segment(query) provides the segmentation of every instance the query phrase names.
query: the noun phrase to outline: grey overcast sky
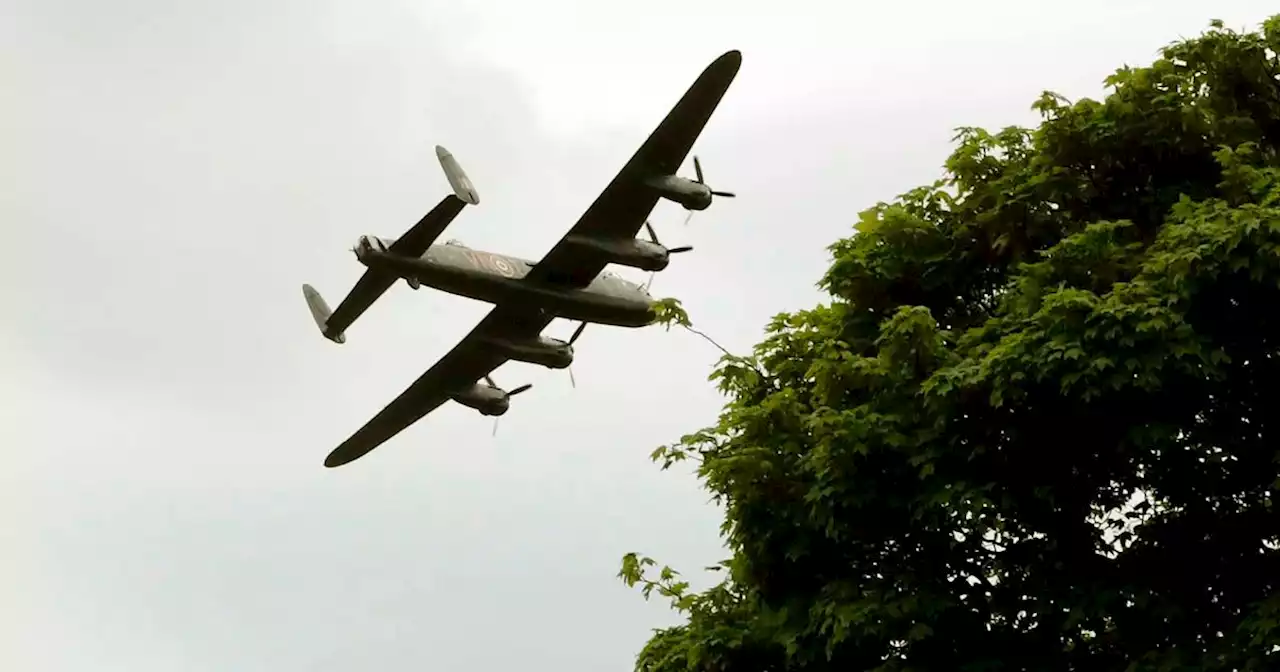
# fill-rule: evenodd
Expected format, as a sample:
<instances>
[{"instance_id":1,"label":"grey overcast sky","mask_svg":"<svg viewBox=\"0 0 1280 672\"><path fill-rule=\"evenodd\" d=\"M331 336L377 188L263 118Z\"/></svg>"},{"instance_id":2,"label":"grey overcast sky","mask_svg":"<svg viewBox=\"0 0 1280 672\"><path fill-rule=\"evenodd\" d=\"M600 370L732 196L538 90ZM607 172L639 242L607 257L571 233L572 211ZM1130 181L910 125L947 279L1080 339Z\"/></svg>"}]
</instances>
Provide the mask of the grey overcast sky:
<instances>
[{"instance_id":1,"label":"grey overcast sky","mask_svg":"<svg viewBox=\"0 0 1280 672\"><path fill-rule=\"evenodd\" d=\"M728 48L743 50L742 70L695 149L715 187L738 192L681 227L682 210L662 203L651 218L666 243L696 245L656 279L655 294L682 298L698 325L734 350L749 349L772 314L813 305L831 241L849 233L857 210L938 177L955 126L1035 123L1029 105L1043 89L1094 97L1115 66L1149 63L1163 44L1199 33L1213 17L1250 29L1277 8L1265 0L1124 0L847 3L830 0L469 3L397 0L116 0L0 0L0 74L7 94L0 110L0 218L4 223L3 423L0 668L49 672L628 670L651 628L674 622L662 604L647 604L613 578L622 553L638 549L693 574L723 557L719 514L690 474L659 472L646 457L655 446L713 422L722 400L705 378L719 353L689 333L592 327L580 341L576 391L564 373L509 363L495 374L499 384L534 383L490 438L490 421L459 405L446 406L353 466L326 471L323 457L462 337L489 307L466 299L397 285L352 328L342 348L319 337L298 288L309 281L336 304L363 270L347 249L360 233L397 236L447 191L431 146L443 143L465 166L483 198L445 233L474 246L536 259L563 234L708 62ZM574 325L557 321L547 332L565 337Z\"/></svg>"}]
</instances>

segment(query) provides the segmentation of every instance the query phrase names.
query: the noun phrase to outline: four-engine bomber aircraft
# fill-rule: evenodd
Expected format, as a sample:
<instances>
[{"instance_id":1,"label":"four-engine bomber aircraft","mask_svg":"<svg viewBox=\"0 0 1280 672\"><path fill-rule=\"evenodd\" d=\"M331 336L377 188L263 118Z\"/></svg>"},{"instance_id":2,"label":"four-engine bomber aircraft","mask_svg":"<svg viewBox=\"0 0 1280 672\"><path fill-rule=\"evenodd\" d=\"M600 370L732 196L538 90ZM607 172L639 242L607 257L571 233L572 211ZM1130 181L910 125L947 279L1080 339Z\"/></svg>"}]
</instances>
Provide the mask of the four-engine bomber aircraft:
<instances>
[{"instance_id":1,"label":"four-engine bomber aircraft","mask_svg":"<svg viewBox=\"0 0 1280 672\"><path fill-rule=\"evenodd\" d=\"M732 197L731 193L715 191L704 183L701 168L695 156L696 181L675 175L739 70L742 55L737 50L725 53L710 64L574 226L539 262L471 249L451 241L442 245L432 244L467 204L478 204L478 193L452 155L440 146L435 150L454 193L446 197L401 238L391 240L362 235L353 250L367 270L336 310L331 311L315 289L305 284L302 292L324 337L343 344L346 329L399 278L416 290L422 285L494 304L494 308L464 339L365 425L328 455L324 465L334 468L360 458L450 399L493 417L506 413L511 397L530 388L527 384L506 392L495 385L489 374L509 359L557 369L567 368L573 361L573 344L587 323L627 327L645 327L656 319L653 300L646 288L603 270L611 263L657 272L668 266L670 254L692 248L669 249L660 244L646 220L660 197L672 200L690 211L707 209L715 196ZM567 342L541 335L542 331L556 316L583 322ZM650 240L637 239L640 228L647 228Z\"/></svg>"}]
</instances>

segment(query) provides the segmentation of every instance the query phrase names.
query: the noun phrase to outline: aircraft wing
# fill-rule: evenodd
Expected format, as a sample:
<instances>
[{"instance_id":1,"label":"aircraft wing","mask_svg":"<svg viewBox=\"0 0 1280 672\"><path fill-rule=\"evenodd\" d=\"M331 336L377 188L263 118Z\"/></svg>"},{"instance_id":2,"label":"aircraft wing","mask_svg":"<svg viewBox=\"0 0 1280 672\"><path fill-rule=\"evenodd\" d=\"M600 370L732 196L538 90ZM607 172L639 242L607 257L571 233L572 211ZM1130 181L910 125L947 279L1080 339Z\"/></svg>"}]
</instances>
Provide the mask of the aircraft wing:
<instances>
[{"instance_id":1,"label":"aircraft wing","mask_svg":"<svg viewBox=\"0 0 1280 672\"><path fill-rule=\"evenodd\" d=\"M331 338L340 335L399 279L395 274L370 268L366 270L345 298L325 321L323 326L325 335ZM421 256L457 216L467 203L452 194L445 197L416 224L389 246L388 251L397 255L415 257Z\"/></svg>"},{"instance_id":2,"label":"aircraft wing","mask_svg":"<svg viewBox=\"0 0 1280 672\"><path fill-rule=\"evenodd\" d=\"M740 68L742 55L736 50L721 55L706 68L647 139L566 235L531 270L525 279L561 284L576 288L586 287L608 263L596 254L568 242L569 236L604 239L635 238L660 197L645 181L652 178L675 174L685 159Z\"/></svg>"},{"instance_id":3,"label":"aircraft wing","mask_svg":"<svg viewBox=\"0 0 1280 672\"><path fill-rule=\"evenodd\" d=\"M324 462L326 467L338 467L362 457L446 402L456 393L468 387L507 361L506 357L481 343L481 336L499 336L509 338L530 338L538 335L555 316L528 307L500 304L492 309L468 335L373 418L329 454Z\"/></svg>"}]
</instances>

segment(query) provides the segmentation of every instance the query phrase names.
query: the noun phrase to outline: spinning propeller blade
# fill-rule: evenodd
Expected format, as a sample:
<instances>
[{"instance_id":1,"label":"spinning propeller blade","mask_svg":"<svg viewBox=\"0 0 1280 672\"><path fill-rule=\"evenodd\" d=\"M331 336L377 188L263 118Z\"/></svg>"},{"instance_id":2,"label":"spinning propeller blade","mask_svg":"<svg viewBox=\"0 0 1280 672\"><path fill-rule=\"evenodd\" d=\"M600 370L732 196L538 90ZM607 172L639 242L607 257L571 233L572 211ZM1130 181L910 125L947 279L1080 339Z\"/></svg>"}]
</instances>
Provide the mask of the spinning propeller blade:
<instances>
[{"instance_id":1,"label":"spinning propeller blade","mask_svg":"<svg viewBox=\"0 0 1280 672\"><path fill-rule=\"evenodd\" d=\"M657 236L655 231L650 222L646 220L644 224L651 241L652 242L659 245L661 244Z\"/></svg>"},{"instance_id":2,"label":"spinning propeller blade","mask_svg":"<svg viewBox=\"0 0 1280 672\"><path fill-rule=\"evenodd\" d=\"M705 185L704 175L699 158L694 155L693 160L697 183ZM735 194L731 192L720 191L712 190L711 193L714 196L734 198Z\"/></svg>"},{"instance_id":3,"label":"spinning propeller blade","mask_svg":"<svg viewBox=\"0 0 1280 672\"><path fill-rule=\"evenodd\" d=\"M695 155L693 160L697 183L707 186L704 179L704 175L699 158ZM712 190L710 192L712 196L716 197L735 198L735 194L731 192ZM684 222L687 226L692 216L693 212L691 209Z\"/></svg>"},{"instance_id":4,"label":"spinning propeller blade","mask_svg":"<svg viewBox=\"0 0 1280 672\"><path fill-rule=\"evenodd\" d=\"M514 396L528 390L532 387L532 384L524 384L512 390L508 391L503 390L504 394L508 397ZM483 378L489 386L501 390L501 388L494 381L490 375L486 374Z\"/></svg>"},{"instance_id":5,"label":"spinning propeller blade","mask_svg":"<svg viewBox=\"0 0 1280 672\"><path fill-rule=\"evenodd\" d=\"M509 398L516 395L531 389L532 384L525 384L503 393ZM501 415L495 415L491 436L496 437L499 422ZM484 378L489 385L500 390L488 374Z\"/></svg>"},{"instance_id":6,"label":"spinning propeller blade","mask_svg":"<svg viewBox=\"0 0 1280 672\"><path fill-rule=\"evenodd\" d=\"M506 393L508 397L514 396L521 393L531 389L532 384L524 384Z\"/></svg>"},{"instance_id":7,"label":"spinning propeller blade","mask_svg":"<svg viewBox=\"0 0 1280 672\"><path fill-rule=\"evenodd\" d=\"M650 272L650 273L644 284L641 287L646 293L650 291L654 281L656 277L656 272Z\"/></svg>"},{"instance_id":8,"label":"spinning propeller blade","mask_svg":"<svg viewBox=\"0 0 1280 672\"><path fill-rule=\"evenodd\" d=\"M644 224L650 239L650 241L657 245L662 245L651 223L646 220ZM694 250L692 246L681 246L679 247L666 249L668 254L676 254ZM691 216L692 212L693 211L689 211Z\"/></svg>"},{"instance_id":9,"label":"spinning propeller blade","mask_svg":"<svg viewBox=\"0 0 1280 672\"><path fill-rule=\"evenodd\" d=\"M571 347L582 334L588 323L583 321L575 330L567 342ZM570 378L571 386L576 390L576 382L572 368L572 364L566 369Z\"/></svg>"}]
</instances>

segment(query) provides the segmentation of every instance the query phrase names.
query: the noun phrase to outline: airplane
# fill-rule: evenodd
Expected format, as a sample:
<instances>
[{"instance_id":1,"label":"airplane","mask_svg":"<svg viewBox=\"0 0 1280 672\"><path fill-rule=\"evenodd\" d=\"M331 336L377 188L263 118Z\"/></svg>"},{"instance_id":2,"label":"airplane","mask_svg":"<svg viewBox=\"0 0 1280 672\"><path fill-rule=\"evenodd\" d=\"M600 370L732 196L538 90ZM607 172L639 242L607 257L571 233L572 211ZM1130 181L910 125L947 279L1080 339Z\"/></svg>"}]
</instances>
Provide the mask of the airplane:
<instances>
[{"instance_id":1,"label":"airplane","mask_svg":"<svg viewBox=\"0 0 1280 672\"><path fill-rule=\"evenodd\" d=\"M339 467L363 456L450 400L497 418L508 411L511 397L530 389L529 383L508 391L495 384L490 373L507 361L519 361L556 369L568 369L574 358L573 344L588 323L633 328L650 325L656 320L655 301L646 286L623 279L604 268L611 263L656 273L668 267L671 254L689 251L692 247L667 248L660 243L647 219L661 197L694 211L706 210L716 197L735 197L731 192L716 191L704 182L700 162L694 159L696 180L675 175L741 67L741 52L732 49L712 61L587 210L542 259L536 262L466 247L457 241L434 242L465 206L479 204L478 192L452 154L438 145L435 151L453 192L397 240L361 235L352 250L366 271L340 305L333 311L311 285L303 285L303 294L317 326L328 340L344 344L346 329L400 278L415 290L423 285L495 305L468 335L389 404L326 457L325 467ZM567 341L540 335L555 317L582 322ZM649 241L636 237L642 227L648 231Z\"/></svg>"}]
</instances>

